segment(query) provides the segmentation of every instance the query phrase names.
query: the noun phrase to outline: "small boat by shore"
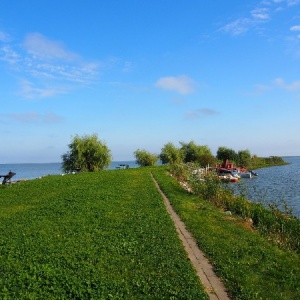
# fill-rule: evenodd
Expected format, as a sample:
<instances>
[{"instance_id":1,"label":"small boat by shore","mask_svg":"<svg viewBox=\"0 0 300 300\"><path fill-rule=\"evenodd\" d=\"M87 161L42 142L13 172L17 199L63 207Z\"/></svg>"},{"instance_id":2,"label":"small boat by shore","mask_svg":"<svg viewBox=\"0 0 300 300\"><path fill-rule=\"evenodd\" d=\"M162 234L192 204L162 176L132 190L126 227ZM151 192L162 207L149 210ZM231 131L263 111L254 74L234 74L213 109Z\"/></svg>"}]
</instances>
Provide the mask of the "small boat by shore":
<instances>
[{"instance_id":1,"label":"small boat by shore","mask_svg":"<svg viewBox=\"0 0 300 300\"><path fill-rule=\"evenodd\" d=\"M228 182L230 182L235 183L239 181L240 177L238 175L226 174L224 175L219 175L218 178L223 181Z\"/></svg>"},{"instance_id":2,"label":"small boat by shore","mask_svg":"<svg viewBox=\"0 0 300 300\"><path fill-rule=\"evenodd\" d=\"M229 174L233 176L233 177L246 178L251 178L258 175L257 173L251 170L248 171L246 168L238 167L234 166L234 164L229 162L228 160L224 160L223 163L216 166L216 172L221 176Z\"/></svg>"}]
</instances>

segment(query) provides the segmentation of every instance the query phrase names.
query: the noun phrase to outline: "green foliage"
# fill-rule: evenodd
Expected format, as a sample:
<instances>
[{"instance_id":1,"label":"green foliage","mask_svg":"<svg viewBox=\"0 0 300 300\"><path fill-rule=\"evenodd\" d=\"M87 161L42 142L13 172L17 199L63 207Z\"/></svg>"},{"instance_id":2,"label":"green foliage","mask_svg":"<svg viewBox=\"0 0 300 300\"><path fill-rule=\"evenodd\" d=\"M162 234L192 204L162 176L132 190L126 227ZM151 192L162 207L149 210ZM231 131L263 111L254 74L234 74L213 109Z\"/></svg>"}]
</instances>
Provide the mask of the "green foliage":
<instances>
[{"instance_id":1,"label":"green foliage","mask_svg":"<svg viewBox=\"0 0 300 300\"><path fill-rule=\"evenodd\" d=\"M143 167L146 166L154 166L157 162L159 158L159 156L155 154L153 154L145 150L143 150L137 149L134 153L134 154L136 161L137 164Z\"/></svg>"},{"instance_id":2,"label":"green foliage","mask_svg":"<svg viewBox=\"0 0 300 300\"><path fill-rule=\"evenodd\" d=\"M234 161L234 162L237 161L237 156L238 156L236 152L232 149L222 146L218 148L216 157L217 157L218 160L222 160L223 161L227 159L227 160Z\"/></svg>"},{"instance_id":3,"label":"green foliage","mask_svg":"<svg viewBox=\"0 0 300 300\"><path fill-rule=\"evenodd\" d=\"M186 226L193 235L199 245L214 266L215 270L223 279L232 299L248 300L253 299L300 299L300 260L299 253L277 247L261 234L252 230L249 225L248 220L233 214L229 216L209 201L185 191L180 186L171 176L167 176L165 171L158 168L152 171L155 178ZM221 206L226 209L231 197L226 198L226 193L218 198L218 189L219 182L212 182L212 191ZM251 204L247 202L232 202L232 213L239 209L241 214L248 215ZM267 217L264 206L256 204L252 209L256 209L255 215L263 214ZM294 219L289 226L297 226ZM270 218L270 223L274 221ZM276 225L278 229L280 224Z\"/></svg>"},{"instance_id":4,"label":"green foliage","mask_svg":"<svg viewBox=\"0 0 300 300\"><path fill-rule=\"evenodd\" d=\"M79 169L82 171L96 171L101 170L110 165L111 161L111 154L109 149L104 142L99 140L97 134L91 135L84 135L82 136L76 135L68 146L70 150L66 153L62 155L62 167L65 172L71 171L75 169Z\"/></svg>"},{"instance_id":5,"label":"green foliage","mask_svg":"<svg viewBox=\"0 0 300 300\"><path fill-rule=\"evenodd\" d=\"M196 145L194 141L190 141L189 143L180 142L181 146L181 150L183 154L183 160L185 163L192 162L196 162L201 166L207 166L208 164L212 165L215 161L214 157L211 152L211 151L208 146L204 145Z\"/></svg>"},{"instance_id":6,"label":"green foliage","mask_svg":"<svg viewBox=\"0 0 300 300\"><path fill-rule=\"evenodd\" d=\"M250 166L251 162L251 154L249 150L239 150L237 154L237 162L238 166L242 167L247 168Z\"/></svg>"},{"instance_id":7,"label":"green foliage","mask_svg":"<svg viewBox=\"0 0 300 300\"><path fill-rule=\"evenodd\" d=\"M170 143L165 144L163 148L161 150L160 159L164 165L165 164L171 163L170 164L178 163L182 162L183 158L182 151L178 148L175 147L173 143L169 142Z\"/></svg>"},{"instance_id":8,"label":"green foliage","mask_svg":"<svg viewBox=\"0 0 300 300\"><path fill-rule=\"evenodd\" d=\"M170 218L166 211L160 195L155 186L147 168L132 168L134 169L89 173L79 173L75 175L51 176L16 184L8 188L0 189L0 271L0 299L191 299L208 299L185 252Z\"/></svg>"},{"instance_id":9,"label":"green foliage","mask_svg":"<svg viewBox=\"0 0 300 300\"><path fill-rule=\"evenodd\" d=\"M253 155L251 159L250 166L247 167L253 169L268 167L273 166L287 165L285 164L287 164L282 157L275 156L265 157L258 157L255 155Z\"/></svg>"}]
</instances>

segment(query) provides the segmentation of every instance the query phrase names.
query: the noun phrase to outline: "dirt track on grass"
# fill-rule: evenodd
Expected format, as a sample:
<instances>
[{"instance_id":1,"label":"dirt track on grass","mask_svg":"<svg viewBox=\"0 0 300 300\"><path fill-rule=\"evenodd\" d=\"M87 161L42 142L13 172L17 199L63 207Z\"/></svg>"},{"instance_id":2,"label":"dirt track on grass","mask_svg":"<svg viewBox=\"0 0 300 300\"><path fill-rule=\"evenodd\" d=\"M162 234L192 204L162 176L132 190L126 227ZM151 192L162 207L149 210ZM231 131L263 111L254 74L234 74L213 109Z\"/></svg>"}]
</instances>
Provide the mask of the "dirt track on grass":
<instances>
[{"instance_id":1,"label":"dirt track on grass","mask_svg":"<svg viewBox=\"0 0 300 300\"><path fill-rule=\"evenodd\" d=\"M225 287L223 283L220 279L215 273L212 266L201 250L200 250L191 234L187 230L184 223L181 220L177 214L173 209L168 199L162 191L153 176L152 177L154 182L164 201L167 210L174 222L175 227L182 242L189 258L197 272L197 274L200 280L211 300L230 300Z\"/></svg>"}]
</instances>

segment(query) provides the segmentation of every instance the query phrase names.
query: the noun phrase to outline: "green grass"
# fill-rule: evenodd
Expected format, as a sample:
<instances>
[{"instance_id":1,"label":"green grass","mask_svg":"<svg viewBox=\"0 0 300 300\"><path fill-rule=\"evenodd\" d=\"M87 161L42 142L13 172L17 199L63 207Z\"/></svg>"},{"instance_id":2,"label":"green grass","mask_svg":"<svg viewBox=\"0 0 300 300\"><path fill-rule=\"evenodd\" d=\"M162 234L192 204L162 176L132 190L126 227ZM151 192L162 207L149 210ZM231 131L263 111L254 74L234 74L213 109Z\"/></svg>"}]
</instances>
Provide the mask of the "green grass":
<instances>
[{"instance_id":1,"label":"green grass","mask_svg":"<svg viewBox=\"0 0 300 300\"><path fill-rule=\"evenodd\" d=\"M63 176L54 176L0 187L0 299L208 299L205 294L181 244L161 198L153 183L148 168L123 170Z\"/></svg>"},{"instance_id":2,"label":"green grass","mask_svg":"<svg viewBox=\"0 0 300 300\"><path fill-rule=\"evenodd\" d=\"M212 204L184 191L174 179L167 174L164 167L118 170L62 176L54 176L0 187L0 299L208 299L201 286L183 248L161 198L151 178L152 173L193 236L213 265L215 270L223 280L233 299L300 299L300 257L296 252L281 249L257 232L250 231L241 217L227 215Z\"/></svg>"},{"instance_id":3,"label":"green grass","mask_svg":"<svg viewBox=\"0 0 300 300\"><path fill-rule=\"evenodd\" d=\"M188 230L192 233L201 249L203 250L214 266L216 271L224 281L233 299L300 299L300 261L299 254L293 251L280 249L257 232L251 231L241 217L235 216L229 216L217 208L211 203L202 199L183 190L175 180L166 174L165 168L157 168L152 170L154 176L162 189L169 199L172 205L185 223Z\"/></svg>"}]
</instances>

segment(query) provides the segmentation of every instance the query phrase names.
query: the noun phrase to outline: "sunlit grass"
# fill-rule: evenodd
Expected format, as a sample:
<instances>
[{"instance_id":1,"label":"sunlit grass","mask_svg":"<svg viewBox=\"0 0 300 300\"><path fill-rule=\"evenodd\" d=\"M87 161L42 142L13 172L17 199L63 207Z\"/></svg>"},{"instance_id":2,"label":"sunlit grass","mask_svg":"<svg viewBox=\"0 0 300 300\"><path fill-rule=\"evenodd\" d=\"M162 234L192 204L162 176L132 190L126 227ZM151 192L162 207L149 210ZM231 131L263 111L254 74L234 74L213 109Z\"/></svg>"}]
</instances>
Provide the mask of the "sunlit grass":
<instances>
[{"instance_id":1,"label":"sunlit grass","mask_svg":"<svg viewBox=\"0 0 300 300\"><path fill-rule=\"evenodd\" d=\"M236 299L296 299L300 298L300 261L299 254L293 251L281 249L258 232L258 230L253 230L242 216L235 214L229 215L225 214L223 209L217 207L211 202L188 192L181 188L176 180L167 174L165 168L157 168L152 171L161 188L165 192L173 206L185 223L187 227L196 239L198 244L213 264L216 271L223 279L233 298Z\"/></svg>"},{"instance_id":2,"label":"sunlit grass","mask_svg":"<svg viewBox=\"0 0 300 300\"><path fill-rule=\"evenodd\" d=\"M208 299L200 284L195 272L187 258L172 222L164 207L160 194L155 187L148 171L133 169L63 176L52 176L41 179L24 182L0 190L1 197L0 232L0 299Z\"/></svg>"}]
</instances>

